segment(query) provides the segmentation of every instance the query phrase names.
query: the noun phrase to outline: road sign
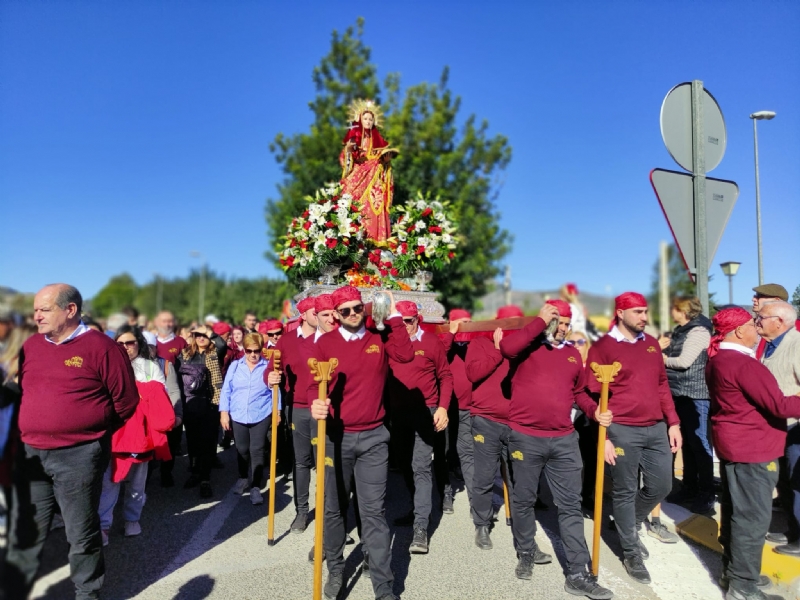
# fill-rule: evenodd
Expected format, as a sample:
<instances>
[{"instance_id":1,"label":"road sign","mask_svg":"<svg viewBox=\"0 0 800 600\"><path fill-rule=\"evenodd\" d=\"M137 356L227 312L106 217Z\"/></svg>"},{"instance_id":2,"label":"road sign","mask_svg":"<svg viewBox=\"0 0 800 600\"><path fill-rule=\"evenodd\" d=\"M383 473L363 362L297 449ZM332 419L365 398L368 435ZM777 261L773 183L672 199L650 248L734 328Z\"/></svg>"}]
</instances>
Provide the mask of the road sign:
<instances>
[{"instance_id":1,"label":"road sign","mask_svg":"<svg viewBox=\"0 0 800 600\"><path fill-rule=\"evenodd\" d=\"M696 274L694 216L693 179L692 175L680 172L661 169L654 169L650 174L650 180L684 262L690 273ZM707 236L707 260L710 267L727 223L739 193L736 182L711 178L706 178L705 197Z\"/></svg>"},{"instance_id":2,"label":"road sign","mask_svg":"<svg viewBox=\"0 0 800 600\"><path fill-rule=\"evenodd\" d=\"M687 171L693 172L693 122L691 97L692 93L692 82L685 82L677 85L669 91L662 104L660 119L662 139L674 160ZM725 122L718 104L712 95L704 88L702 105L705 164L705 173L709 172L719 165L725 152L727 140Z\"/></svg>"}]
</instances>

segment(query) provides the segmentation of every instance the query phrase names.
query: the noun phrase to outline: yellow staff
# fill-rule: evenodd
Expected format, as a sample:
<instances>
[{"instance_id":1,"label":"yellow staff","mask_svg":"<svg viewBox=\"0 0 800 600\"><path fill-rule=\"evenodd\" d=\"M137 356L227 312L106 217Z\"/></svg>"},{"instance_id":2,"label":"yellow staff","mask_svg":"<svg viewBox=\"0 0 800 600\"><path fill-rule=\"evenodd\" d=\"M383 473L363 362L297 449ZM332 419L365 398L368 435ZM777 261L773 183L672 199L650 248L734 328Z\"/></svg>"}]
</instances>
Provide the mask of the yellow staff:
<instances>
[{"instance_id":1,"label":"yellow staff","mask_svg":"<svg viewBox=\"0 0 800 600\"><path fill-rule=\"evenodd\" d=\"M501 458L500 465L501 474L503 481L503 492L504 498L505 508L506 526L512 526L509 494L508 487L508 474L505 462Z\"/></svg>"},{"instance_id":2,"label":"yellow staff","mask_svg":"<svg viewBox=\"0 0 800 600\"><path fill-rule=\"evenodd\" d=\"M277 431L279 410L278 409L279 387L276 383L272 388L271 456L270 463L269 497L268 518L268 546L273 546L275 542L274 537L275 490L276 480L277 440ZM273 349L269 349L265 351L266 360L272 360L273 364L273 370L276 372L280 371L281 351Z\"/></svg>"}]
</instances>

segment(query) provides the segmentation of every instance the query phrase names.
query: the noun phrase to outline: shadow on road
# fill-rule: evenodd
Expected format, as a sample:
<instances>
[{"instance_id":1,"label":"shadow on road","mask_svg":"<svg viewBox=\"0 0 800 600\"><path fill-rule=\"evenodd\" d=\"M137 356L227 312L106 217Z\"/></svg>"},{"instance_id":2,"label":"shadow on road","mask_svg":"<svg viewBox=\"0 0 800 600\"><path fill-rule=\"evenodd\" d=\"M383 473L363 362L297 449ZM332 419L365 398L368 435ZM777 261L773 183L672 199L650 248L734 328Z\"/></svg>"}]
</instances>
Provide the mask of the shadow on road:
<instances>
[{"instance_id":1,"label":"shadow on road","mask_svg":"<svg viewBox=\"0 0 800 600\"><path fill-rule=\"evenodd\" d=\"M207 575L202 575L194 578L182 585L178 592L174 597L174 600L201 600L208 597L213 590L215 583L214 579Z\"/></svg>"}]
</instances>

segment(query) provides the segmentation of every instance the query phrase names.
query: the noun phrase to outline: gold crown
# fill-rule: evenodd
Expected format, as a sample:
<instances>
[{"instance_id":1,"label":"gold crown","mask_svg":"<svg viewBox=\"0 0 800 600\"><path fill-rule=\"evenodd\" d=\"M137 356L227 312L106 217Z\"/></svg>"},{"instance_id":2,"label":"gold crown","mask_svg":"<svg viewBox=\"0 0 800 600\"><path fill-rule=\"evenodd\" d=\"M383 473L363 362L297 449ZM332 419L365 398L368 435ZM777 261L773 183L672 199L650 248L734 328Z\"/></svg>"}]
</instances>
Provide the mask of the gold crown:
<instances>
[{"instance_id":1,"label":"gold crown","mask_svg":"<svg viewBox=\"0 0 800 600\"><path fill-rule=\"evenodd\" d=\"M360 120L361 115L365 112L371 112L374 117L374 126L379 128L382 127L382 123L383 115L379 105L369 99L356 99L351 102L349 109L349 118L350 122L356 122Z\"/></svg>"}]
</instances>

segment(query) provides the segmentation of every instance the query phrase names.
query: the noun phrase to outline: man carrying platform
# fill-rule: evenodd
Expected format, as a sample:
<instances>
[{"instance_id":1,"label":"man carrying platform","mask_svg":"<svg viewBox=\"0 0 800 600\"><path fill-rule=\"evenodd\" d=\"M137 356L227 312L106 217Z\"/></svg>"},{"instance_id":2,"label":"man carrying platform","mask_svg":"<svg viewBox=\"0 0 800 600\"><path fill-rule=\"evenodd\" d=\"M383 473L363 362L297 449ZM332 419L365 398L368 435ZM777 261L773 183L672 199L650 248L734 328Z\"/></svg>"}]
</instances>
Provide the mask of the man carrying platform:
<instances>
[{"instance_id":1,"label":"man carrying platform","mask_svg":"<svg viewBox=\"0 0 800 600\"><path fill-rule=\"evenodd\" d=\"M359 289L346 285L333 293L333 302L341 325L338 331L322 336L313 347L313 357L326 363L331 357L339 360L331 382L329 398L323 401L317 398L318 386L311 380L308 391L312 417L318 420L328 419L326 444L324 550L329 572L323 595L329 600L334 600L343 589L345 532L345 523L351 480L354 476L363 529L362 543L370 558L371 579L376 599L393 600L393 575L391 571L390 531L385 516L385 501L388 472L388 450L389 434L383 423L385 413L383 393L388 373L389 358L399 363L410 363L414 358L414 349L392 298L389 317L385 320L386 332L367 330L364 325L365 309Z\"/></svg>"}]
</instances>

